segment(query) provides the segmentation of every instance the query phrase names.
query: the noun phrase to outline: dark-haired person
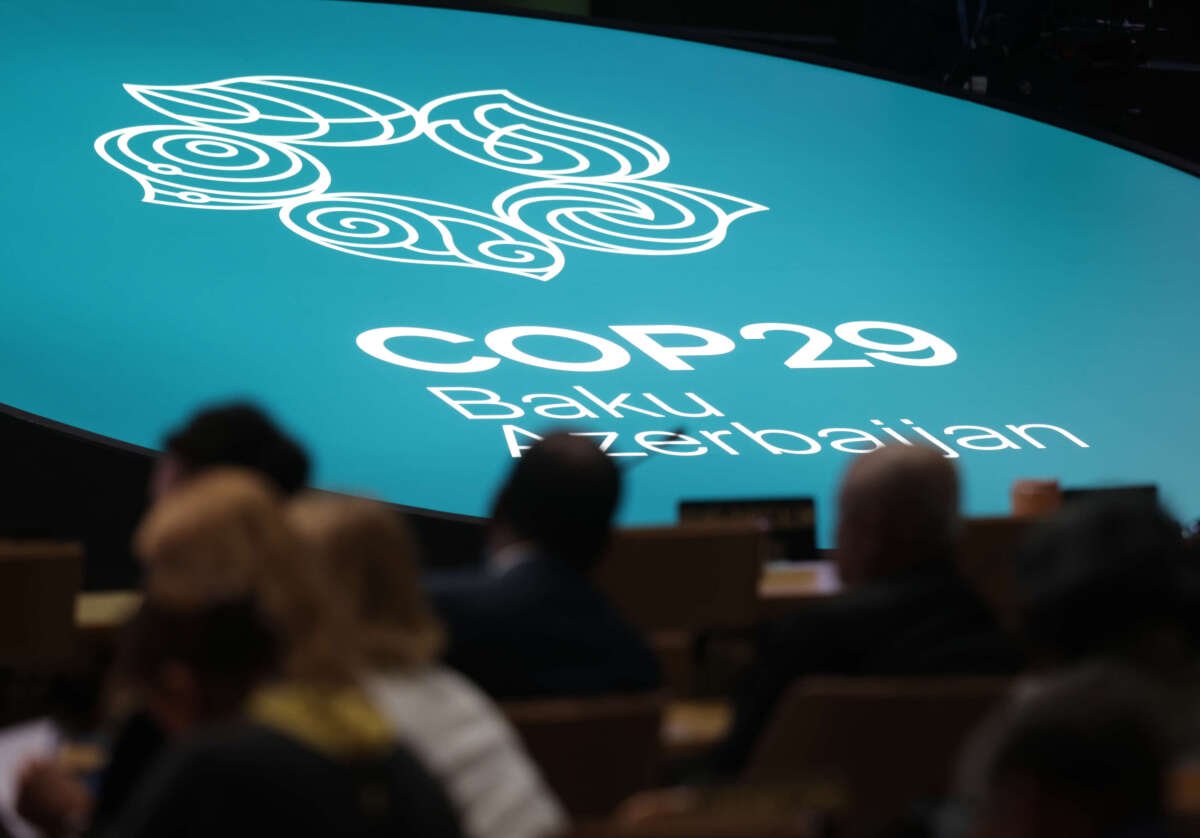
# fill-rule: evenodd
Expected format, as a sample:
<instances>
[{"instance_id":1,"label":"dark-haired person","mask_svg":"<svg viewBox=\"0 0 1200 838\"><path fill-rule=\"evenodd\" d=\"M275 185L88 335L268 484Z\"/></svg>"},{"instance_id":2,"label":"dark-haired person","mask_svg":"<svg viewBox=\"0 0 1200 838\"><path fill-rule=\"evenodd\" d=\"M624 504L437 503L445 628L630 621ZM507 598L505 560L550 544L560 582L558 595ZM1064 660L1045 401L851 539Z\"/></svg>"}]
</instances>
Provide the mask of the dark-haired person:
<instances>
[{"instance_id":1,"label":"dark-haired person","mask_svg":"<svg viewBox=\"0 0 1200 838\"><path fill-rule=\"evenodd\" d=\"M1045 671L1094 660L1116 661L1194 693L1200 682L1196 653L1200 648L1200 600L1197 596L1194 560L1187 552L1180 526L1151 500L1113 499L1068 506L1036 531L1017 558L1024 631L1036 668Z\"/></svg>"},{"instance_id":2,"label":"dark-haired person","mask_svg":"<svg viewBox=\"0 0 1200 838\"><path fill-rule=\"evenodd\" d=\"M1168 828L1167 801L1168 776L1184 740L1171 718L1166 692L1130 670L1106 665L1083 667L1058 674L1042 682L1034 692L1015 696L971 737L959 773L971 835L981 838L1164 838L1175 833Z\"/></svg>"},{"instance_id":3,"label":"dark-haired person","mask_svg":"<svg viewBox=\"0 0 1200 838\"><path fill-rule=\"evenodd\" d=\"M844 593L809 605L772 628L736 699L733 728L715 754L714 768L721 775L734 776L744 767L786 690L794 681L808 675L909 675L1006 673L1018 668L1020 660L983 601L957 573L954 560L960 523L958 478L952 463L931 447L894 444L860 456L847 468L839 491L836 559Z\"/></svg>"},{"instance_id":4,"label":"dark-haired person","mask_svg":"<svg viewBox=\"0 0 1200 838\"><path fill-rule=\"evenodd\" d=\"M406 749L397 745L391 728L357 685L357 658L346 618L321 588L314 563L304 559L302 543L287 523L279 495L250 472L213 468L156 503L138 530L136 549L146 568L145 602L131 624L121 659L120 676L135 689L171 744L142 776L129 800L104 832L116 836L242 836L412 835L460 837L455 813L442 788ZM89 813L53 811L55 795L25 788L20 809L50 834L69 834Z\"/></svg>"},{"instance_id":5,"label":"dark-haired person","mask_svg":"<svg viewBox=\"0 0 1200 838\"><path fill-rule=\"evenodd\" d=\"M262 410L249 403L230 403L207 407L192 415L185 424L169 433L151 478L151 496L157 499L208 468L223 466L244 468L257 473L285 495L293 495L307 484L310 466L309 459L302 447L278 427Z\"/></svg>"},{"instance_id":6,"label":"dark-haired person","mask_svg":"<svg viewBox=\"0 0 1200 838\"><path fill-rule=\"evenodd\" d=\"M525 451L494 500L490 534L490 554L485 572L438 576L428 580L431 596L448 629L449 643L446 660L496 698L580 695L645 691L659 684L657 660L643 639L621 618L588 576L607 548L621 487L620 474L608 456L587 438L562 433L550 435Z\"/></svg>"}]
</instances>

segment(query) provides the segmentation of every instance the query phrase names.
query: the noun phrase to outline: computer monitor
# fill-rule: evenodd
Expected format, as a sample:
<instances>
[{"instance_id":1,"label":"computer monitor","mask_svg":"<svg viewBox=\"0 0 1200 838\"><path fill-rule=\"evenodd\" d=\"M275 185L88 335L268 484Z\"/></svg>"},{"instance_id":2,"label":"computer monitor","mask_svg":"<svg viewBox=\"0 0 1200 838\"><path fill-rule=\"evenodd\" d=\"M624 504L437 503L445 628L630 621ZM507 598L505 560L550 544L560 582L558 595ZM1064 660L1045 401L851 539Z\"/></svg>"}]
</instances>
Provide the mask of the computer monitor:
<instances>
[{"instance_id":1,"label":"computer monitor","mask_svg":"<svg viewBox=\"0 0 1200 838\"><path fill-rule=\"evenodd\" d=\"M764 523L769 535L766 558L770 560L806 560L818 557L816 542L816 502L811 496L788 498L724 499L682 500L678 508L679 521L683 523L727 520L758 520Z\"/></svg>"}]
</instances>

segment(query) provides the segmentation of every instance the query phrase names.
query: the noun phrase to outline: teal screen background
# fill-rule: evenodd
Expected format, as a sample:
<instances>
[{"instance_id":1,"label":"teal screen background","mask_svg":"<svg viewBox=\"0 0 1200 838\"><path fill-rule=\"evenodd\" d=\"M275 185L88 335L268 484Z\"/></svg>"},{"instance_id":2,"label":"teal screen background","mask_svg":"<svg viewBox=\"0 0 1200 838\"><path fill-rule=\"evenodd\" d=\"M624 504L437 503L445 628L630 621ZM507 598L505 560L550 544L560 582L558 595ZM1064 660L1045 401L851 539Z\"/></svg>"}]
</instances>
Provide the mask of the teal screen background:
<instances>
[{"instance_id":1,"label":"teal screen background","mask_svg":"<svg viewBox=\"0 0 1200 838\"><path fill-rule=\"evenodd\" d=\"M1070 486L1155 482L1181 517L1200 514L1196 276L1200 183L1187 173L1079 135L982 106L867 77L762 55L602 28L467 12L352 3L0 2L4 129L1 134L0 402L133 445L156 447L165 431L203 402L245 396L261 402L311 448L319 484L424 508L479 516L510 462L498 421L467 421L425 390L430 386L484 386L511 401L526 393L653 393L673 404L692 391L727 414L724 419L611 419L579 424L620 431L626 446L636 431L747 426L801 431L910 419L924 427L1042 422L1065 427L1090 444L1086 450L1048 436L1045 450L962 452L965 506L973 514L1003 513L1016 477L1057 477ZM116 127L168 122L125 93L122 84L185 85L246 75L294 75L339 81L387 93L415 106L460 91L503 88L542 106L612 124L654 138L671 152L665 180L734 195L770 208L733 221L722 245L666 259L571 249L561 274L547 282L491 271L372 261L318 246L284 230L273 211L207 212L143 203L139 184L98 157L93 140ZM492 328L533 323L615 337L609 324L671 323L703 327L734 337L744 324L781 320L825 330L856 319L916 325L952 343L959 359L949 366L798 370L784 367L796 336L738 342L733 353L694 360L695 371L669 372L639 352L619 371L581 375L507 363L475 375L433 374L381 363L355 347L363 330L407 324L472 336L476 353ZM827 545L835 483L852 455L775 456L742 438L740 456L650 457L631 471L621 519L629 525L673 520L679 499L816 495ZM472 163L420 138L394 147L317 149L338 191L396 193L487 209L493 196L527 178ZM537 432L557 424L534 416L514 423ZM844 345L832 357L863 357ZM447 346L436 359L463 358Z\"/></svg>"}]
</instances>

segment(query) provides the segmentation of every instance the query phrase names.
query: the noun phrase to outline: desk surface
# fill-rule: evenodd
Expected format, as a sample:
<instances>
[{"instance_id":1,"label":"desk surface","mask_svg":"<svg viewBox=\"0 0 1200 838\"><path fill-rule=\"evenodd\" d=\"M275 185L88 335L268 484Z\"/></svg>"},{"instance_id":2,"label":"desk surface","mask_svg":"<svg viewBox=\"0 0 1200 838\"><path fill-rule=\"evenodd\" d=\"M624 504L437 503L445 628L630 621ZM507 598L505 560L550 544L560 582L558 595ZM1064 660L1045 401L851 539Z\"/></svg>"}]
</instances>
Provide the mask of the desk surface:
<instances>
[{"instance_id":1,"label":"desk surface","mask_svg":"<svg viewBox=\"0 0 1200 838\"><path fill-rule=\"evenodd\" d=\"M84 630L99 630L115 628L125 621L141 603L141 593L136 591L107 591L105 592L88 592L77 595L75 605L75 623L77 628Z\"/></svg>"},{"instance_id":2,"label":"desk surface","mask_svg":"<svg viewBox=\"0 0 1200 838\"><path fill-rule=\"evenodd\" d=\"M661 735L664 748L671 756L677 757L707 751L723 738L732 720L732 707L727 700L713 699L709 700L673 700L667 705L664 715Z\"/></svg>"},{"instance_id":3,"label":"desk surface","mask_svg":"<svg viewBox=\"0 0 1200 838\"><path fill-rule=\"evenodd\" d=\"M770 599L824 596L835 593L841 588L833 561L826 560L797 562L771 562L766 565L759 586L759 596L763 599Z\"/></svg>"}]
</instances>

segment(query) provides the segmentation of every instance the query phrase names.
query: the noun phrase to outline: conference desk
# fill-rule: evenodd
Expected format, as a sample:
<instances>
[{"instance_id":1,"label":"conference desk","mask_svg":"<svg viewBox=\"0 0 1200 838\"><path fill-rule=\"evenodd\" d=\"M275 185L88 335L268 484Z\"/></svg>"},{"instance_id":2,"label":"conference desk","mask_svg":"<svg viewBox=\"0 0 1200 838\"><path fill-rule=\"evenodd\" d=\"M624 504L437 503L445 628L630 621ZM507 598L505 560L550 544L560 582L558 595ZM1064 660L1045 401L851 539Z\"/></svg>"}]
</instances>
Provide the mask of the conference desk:
<instances>
[{"instance_id":1,"label":"conference desk","mask_svg":"<svg viewBox=\"0 0 1200 838\"><path fill-rule=\"evenodd\" d=\"M759 599L765 615L789 609L806 600L835 593L838 589L836 577L830 561L770 563L765 567L759 586ZM141 600L140 591L119 591L85 592L77 595L75 605L75 622L77 629L86 632L110 630L120 625L137 607Z\"/></svg>"},{"instance_id":2,"label":"conference desk","mask_svg":"<svg viewBox=\"0 0 1200 838\"><path fill-rule=\"evenodd\" d=\"M765 567L758 587L758 615L760 619L770 619L787 614L802 606L805 602L837 593L841 589L833 561L827 560L798 562L770 562Z\"/></svg>"}]
</instances>

